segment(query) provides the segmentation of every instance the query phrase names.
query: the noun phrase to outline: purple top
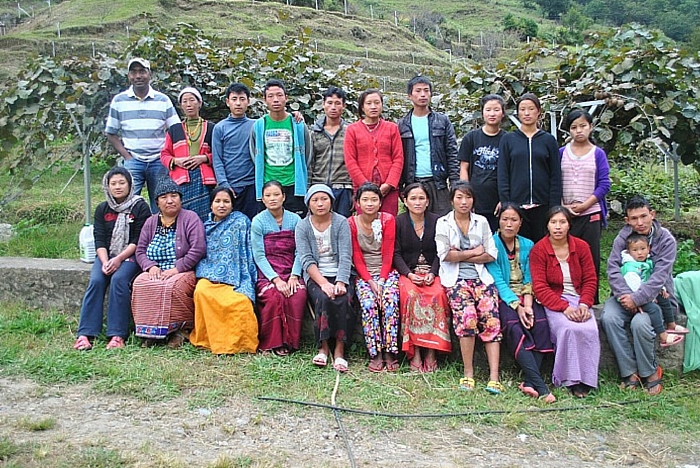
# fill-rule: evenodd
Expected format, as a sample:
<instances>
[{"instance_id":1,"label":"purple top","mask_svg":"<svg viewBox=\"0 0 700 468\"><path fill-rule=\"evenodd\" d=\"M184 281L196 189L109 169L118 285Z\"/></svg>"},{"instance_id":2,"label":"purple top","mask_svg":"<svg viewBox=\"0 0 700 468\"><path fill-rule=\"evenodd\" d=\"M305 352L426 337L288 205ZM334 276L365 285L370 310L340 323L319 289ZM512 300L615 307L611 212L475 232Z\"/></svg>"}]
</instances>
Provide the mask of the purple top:
<instances>
[{"instance_id":1,"label":"purple top","mask_svg":"<svg viewBox=\"0 0 700 468\"><path fill-rule=\"evenodd\" d=\"M595 146L595 162L596 166L595 181L595 188L593 194L598 199L601 210L603 228L607 226L607 205L605 197L610 190L611 184L609 174L609 165L605 151L602 148ZM563 156L565 146L559 149L560 160Z\"/></svg>"},{"instance_id":2,"label":"purple top","mask_svg":"<svg viewBox=\"0 0 700 468\"><path fill-rule=\"evenodd\" d=\"M206 237L203 225L198 215L193 211L182 209L179 214L176 221L176 230L175 249L176 257L175 266L180 273L194 270L197 264L206 254ZM154 237L158 221L159 215L154 213L145 223L141 231L136 251L136 260L143 271L147 271L150 267L157 265L157 263L149 259L146 254L148 246Z\"/></svg>"}]
</instances>

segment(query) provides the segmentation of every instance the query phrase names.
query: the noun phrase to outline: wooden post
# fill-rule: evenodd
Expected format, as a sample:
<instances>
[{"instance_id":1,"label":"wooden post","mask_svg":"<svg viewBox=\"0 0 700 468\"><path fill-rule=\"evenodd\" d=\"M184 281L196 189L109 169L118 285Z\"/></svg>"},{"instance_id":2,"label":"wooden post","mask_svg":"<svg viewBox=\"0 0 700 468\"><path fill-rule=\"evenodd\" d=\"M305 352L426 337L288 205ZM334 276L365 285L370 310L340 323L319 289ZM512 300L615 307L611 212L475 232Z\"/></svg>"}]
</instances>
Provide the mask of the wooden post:
<instances>
[{"instance_id":1,"label":"wooden post","mask_svg":"<svg viewBox=\"0 0 700 468\"><path fill-rule=\"evenodd\" d=\"M370 5L370 9L371 19L374 20L373 5Z\"/></svg>"},{"instance_id":2,"label":"wooden post","mask_svg":"<svg viewBox=\"0 0 700 468\"><path fill-rule=\"evenodd\" d=\"M398 26L398 13L395 9L394 16L395 22L395 26Z\"/></svg>"},{"instance_id":3,"label":"wooden post","mask_svg":"<svg viewBox=\"0 0 700 468\"><path fill-rule=\"evenodd\" d=\"M60 26L60 22L57 22L57 35L59 39L61 36Z\"/></svg>"}]
</instances>

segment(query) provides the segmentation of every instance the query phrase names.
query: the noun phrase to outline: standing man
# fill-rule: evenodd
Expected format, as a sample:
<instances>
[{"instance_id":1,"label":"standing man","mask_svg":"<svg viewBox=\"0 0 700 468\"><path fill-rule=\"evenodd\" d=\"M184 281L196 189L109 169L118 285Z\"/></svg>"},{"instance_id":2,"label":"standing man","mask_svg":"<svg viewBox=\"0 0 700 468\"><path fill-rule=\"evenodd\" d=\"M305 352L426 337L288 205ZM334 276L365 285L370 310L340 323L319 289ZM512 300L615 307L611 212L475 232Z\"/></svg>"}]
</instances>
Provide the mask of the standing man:
<instances>
[{"instance_id":1,"label":"standing man","mask_svg":"<svg viewBox=\"0 0 700 468\"><path fill-rule=\"evenodd\" d=\"M303 122L294 122L291 115L286 111L287 96L284 84L279 80L268 80L263 89L264 97L269 113L254 123L250 139L250 148L255 168L255 182L256 200L262 200L262 187L267 181L276 180L281 183L285 195L284 208L297 214L302 217L306 216L307 207L304 202L307 186L307 160L311 154L310 134Z\"/></svg>"},{"instance_id":2,"label":"standing man","mask_svg":"<svg viewBox=\"0 0 700 468\"><path fill-rule=\"evenodd\" d=\"M672 272L677 250L676 242L672 234L655 219L655 210L652 210L647 200L640 196L634 196L627 203L625 209L627 225L622 228L614 241L608 262L608 278L612 295L604 304L602 319L602 325L617 361L624 388L636 388L643 384L649 394L656 395L662 392L662 370L657 364L655 349L656 335L652 327L648 314L638 312L637 307L654 301L664 287L670 295L669 299L675 308L676 301L673 290ZM650 257L655 267L648 281L642 284L636 292L632 292L621 273L621 253L626 247L626 237L633 232L648 237L650 246Z\"/></svg>"},{"instance_id":3,"label":"standing man","mask_svg":"<svg viewBox=\"0 0 700 468\"><path fill-rule=\"evenodd\" d=\"M414 182L421 182L425 187L430 199L428 210L441 216L450 211L451 206L447 181L452 185L459 180L460 168L455 132L453 127L447 116L430 110L432 91L432 85L429 79L423 76L416 76L409 81L407 87L408 97L414 108L397 122L402 141L404 157L404 166L402 180L404 186Z\"/></svg>"},{"instance_id":4,"label":"standing man","mask_svg":"<svg viewBox=\"0 0 700 468\"><path fill-rule=\"evenodd\" d=\"M324 115L319 117L312 128L311 135L312 150L310 159L307 163L309 172L309 185L324 184L332 188L334 196L333 211L347 218L351 215L353 204L353 186L344 161L344 153L343 149L345 132L347 125L342 115L346 107L346 94L342 89L331 86L323 94L323 105Z\"/></svg>"},{"instance_id":5,"label":"standing man","mask_svg":"<svg viewBox=\"0 0 700 468\"><path fill-rule=\"evenodd\" d=\"M166 130L173 125L180 123L180 119L170 99L164 94L150 88L151 73L150 62L142 58L132 58L128 63L128 77L131 87L113 98L106 123L105 130L108 141L124 159L124 167L132 174L134 191L139 194L146 183L152 212L157 212L154 194L158 180L169 173L160 160L160 153L165 143Z\"/></svg>"},{"instance_id":6,"label":"standing man","mask_svg":"<svg viewBox=\"0 0 700 468\"><path fill-rule=\"evenodd\" d=\"M250 102L250 91L246 85L239 83L233 83L226 90L225 101L230 111L230 115L216 125L213 131L212 146L213 165L218 185L233 189L235 198L233 202L233 210L242 212L251 220L258 212L258 205L255 192L255 169L250 151L250 135L255 121L247 117L246 113Z\"/></svg>"}]
</instances>

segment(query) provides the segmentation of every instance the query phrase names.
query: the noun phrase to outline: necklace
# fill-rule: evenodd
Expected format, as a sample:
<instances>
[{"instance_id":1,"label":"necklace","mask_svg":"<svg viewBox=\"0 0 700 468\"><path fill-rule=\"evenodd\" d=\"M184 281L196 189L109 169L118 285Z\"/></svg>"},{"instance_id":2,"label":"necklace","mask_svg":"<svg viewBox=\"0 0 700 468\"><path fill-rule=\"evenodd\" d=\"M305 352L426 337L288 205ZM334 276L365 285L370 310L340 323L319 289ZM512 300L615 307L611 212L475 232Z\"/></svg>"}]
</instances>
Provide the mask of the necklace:
<instances>
[{"instance_id":1,"label":"necklace","mask_svg":"<svg viewBox=\"0 0 700 468\"><path fill-rule=\"evenodd\" d=\"M366 123L363 119L363 123L367 129L369 133L371 133L375 131L378 128L381 121L382 120L377 121L376 123L370 124Z\"/></svg>"},{"instance_id":2,"label":"necklace","mask_svg":"<svg viewBox=\"0 0 700 468\"><path fill-rule=\"evenodd\" d=\"M193 142L198 141L201 136L201 133L203 124L203 120L200 116L197 120L192 130L190 130L191 124L192 126L192 121L188 119L185 123L185 130L187 139L190 146Z\"/></svg>"}]
</instances>

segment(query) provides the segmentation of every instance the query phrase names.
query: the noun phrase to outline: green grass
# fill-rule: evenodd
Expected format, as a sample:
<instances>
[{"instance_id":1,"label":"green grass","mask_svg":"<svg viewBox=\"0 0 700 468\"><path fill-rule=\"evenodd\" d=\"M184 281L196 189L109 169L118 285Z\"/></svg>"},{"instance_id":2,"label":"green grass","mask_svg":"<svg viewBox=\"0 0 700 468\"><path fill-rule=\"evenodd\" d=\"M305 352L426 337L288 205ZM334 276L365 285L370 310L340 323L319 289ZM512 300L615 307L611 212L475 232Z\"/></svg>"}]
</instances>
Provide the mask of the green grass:
<instances>
[{"instance_id":1,"label":"green grass","mask_svg":"<svg viewBox=\"0 0 700 468\"><path fill-rule=\"evenodd\" d=\"M175 351L162 347L142 349L136 339L130 339L125 350L105 351L105 340L98 341L91 352L77 352L72 349L76 318L53 311L28 310L18 305L4 304L0 313L0 371L2 375L29 378L44 384L89 384L95 392L131 397L147 402L185 397L188 408L213 408L225 405L228 398L243 396L254 401L261 396L292 400L329 404L337 375L331 369L315 369L309 362L315 350L308 347L286 359L262 355L214 356L189 345ZM337 397L338 406L374 412L398 414L426 414L471 413L460 417L418 420L420 426L428 429L468 422L488 426L502 425L517 431L524 430L533 433L578 430L615 431L623 427L647 425L651 427L699 434L700 402L696 397L700 379L696 373L680 377L672 373L665 375L665 391L658 397L647 397L643 392L631 393L617 389L617 376L602 374L600 389L586 400L577 400L561 389L553 390L559 401L553 407L525 397L517 391L518 377L512 370L505 370L502 379L508 390L503 396L492 396L482 390L488 377L484 370L477 370L478 389L470 393L457 390L457 382L461 374L461 363L453 361L443 363L439 371L430 375L417 375L404 368L397 374L372 374L367 371L365 353L359 345L349 356L351 372L341 377ZM373 433L401 428L408 424L405 419L376 416L351 416ZM298 405L268 401L255 403L262 412L275 412L283 409L294 414L321 411ZM6 439L0 446L0 456L16 452L19 448ZM51 429L52 421L29 421L22 423L40 430ZM114 453L89 451L80 456L112 459ZM576 407L576 411L541 414L536 410Z\"/></svg>"},{"instance_id":2,"label":"green grass","mask_svg":"<svg viewBox=\"0 0 700 468\"><path fill-rule=\"evenodd\" d=\"M28 417L20 420L16 424L19 429L32 432L37 432L46 431L55 428L56 424L55 419L51 418L46 418L35 420L31 419Z\"/></svg>"}]
</instances>

